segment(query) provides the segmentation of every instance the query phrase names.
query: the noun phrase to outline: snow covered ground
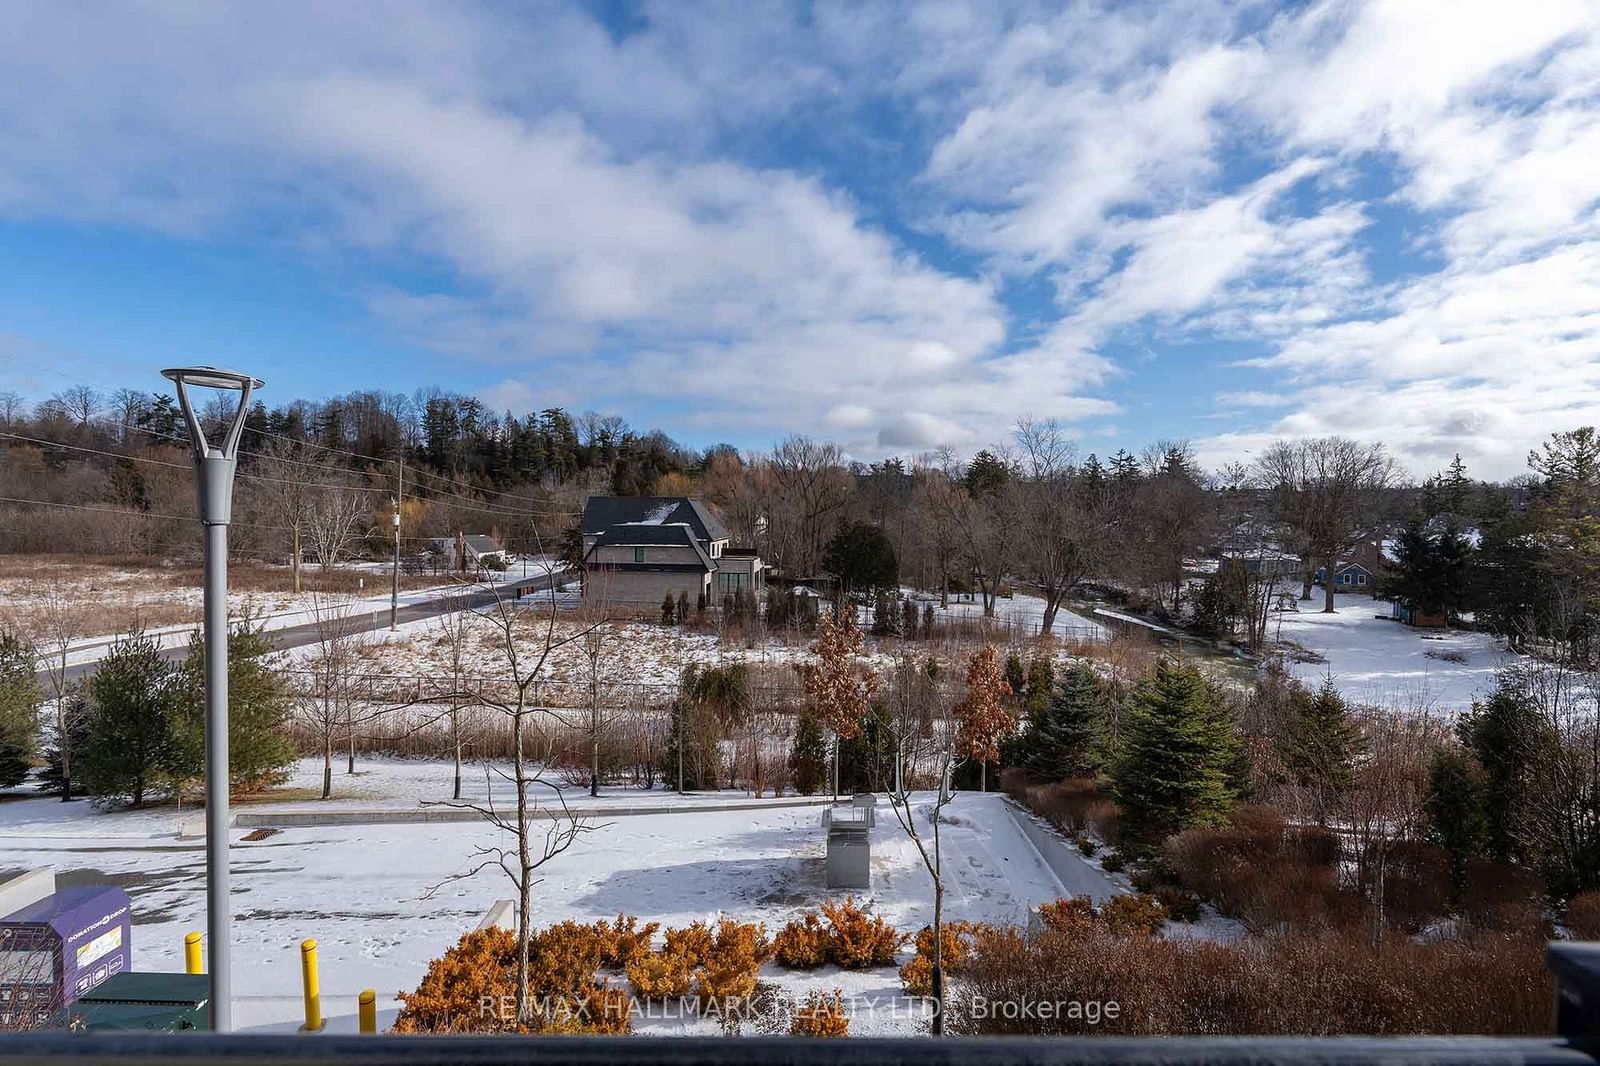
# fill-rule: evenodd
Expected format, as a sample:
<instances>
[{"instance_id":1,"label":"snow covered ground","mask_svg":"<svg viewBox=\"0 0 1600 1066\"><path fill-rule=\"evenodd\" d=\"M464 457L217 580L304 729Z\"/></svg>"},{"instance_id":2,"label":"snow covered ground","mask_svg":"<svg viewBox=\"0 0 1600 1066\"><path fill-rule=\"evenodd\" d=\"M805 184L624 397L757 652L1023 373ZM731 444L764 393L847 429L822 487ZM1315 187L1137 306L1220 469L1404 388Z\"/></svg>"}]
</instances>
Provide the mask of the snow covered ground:
<instances>
[{"instance_id":1,"label":"snow covered ground","mask_svg":"<svg viewBox=\"0 0 1600 1066\"><path fill-rule=\"evenodd\" d=\"M1314 686L1329 674L1345 697L1363 702L1453 715L1469 708L1474 698L1493 690L1496 671L1520 660L1490 634L1459 630L1431 630L1409 627L1389 619L1390 604L1364 595L1335 595L1335 614L1322 614L1322 591L1317 589L1313 602L1300 604L1300 612L1275 612L1268 624L1268 638L1299 646L1325 661L1286 663L1291 674Z\"/></svg>"},{"instance_id":2,"label":"snow covered ground","mask_svg":"<svg viewBox=\"0 0 1600 1066\"><path fill-rule=\"evenodd\" d=\"M429 961L475 925L496 900L513 895L511 882L496 871L451 881L470 866L476 848L497 843L493 830L470 823L289 828L252 843L233 833L236 1016L245 1028L292 1030L300 1019L298 943L308 936L319 940L324 1008L333 1029L354 1029L357 992L368 985L379 990L381 1024L392 1022L398 990L414 988ZM536 922L612 917L621 911L674 926L723 914L764 921L774 931L798 912L836 894L824 888L824 838L818 809L752 806L748 809L606 818L545 869L535 892ZM117 882L133 896L135 965L141 969L178 970L184 932L204 927L203 842L174 836L179 816L170 810L106 814L47 798L0 800L0 875L53 864L62 883ZM1026 923L1030 910L1067 892L1002 795L961 793L949 809L943 832L949 918ZM916 931L931 915L931 890L920 860L889 809L881 805L872 838L873 888L856 897L905 931ZM764 977L790 992L839 987L858 1001L853 1033L916 1032L894 971L790 973L769 964ZM370 801L448 793L448 765L386 763L371 766ZM612 799L661 802L668 793L613 790ZM1085 862L1081 878L1105 877ZM704 1020L686 1028L715 1029ZM926 818L928 796L916 804Z\"/></svg>"},{"instance_id":3,"label":"snow covered ground","mask_svg":"<svg viewBox=\"0 0 1600 1066\"><path fill-rule=\"evenodd\" d=\"M69 643L68 666L98 660L117 634L97 631L94 603L111 602L122 608L180 608L193 611L193 620L171 625L151 626L144 631L162 647L183 646L198 623L204 595L202 588L164 584L147 572L86 565L55 586L79 612L79 625L89 632ZM390 604L388 564L356 563L341 569L368 571L365 590L355 595L337 593L233 591L229 597L230 620L251 616L261 629L276 630L314 621L318 606L356 612L386 613ZM8 575L0 580L0 619L14 615L25 632L35 629L28 620L54 593L50 582L36 577ZM427 602L460 587L454 578L442 576L419 587L402 588L397 601L403 606ZM503 587L525 579L520 557L506 572L487 572L469 588L479 591L493 585ZM528 578L542 576L552 564L548 556L529 556L525 567Z\"/></svg>"},{"instance_id":4,"label":"snow covered ground","mask_svg":"<svg viewBox=\"0 0 1600 1066\"><path fill-rule=\"evenodd\" d=\"M1019 592L1008 598L1004 597L997 599L995 618L1012 624L1030 635L1036 635L1042 623L1045 605L1042 597ZM1054 623L1054 633L1061 638L1106 639L1107 629L1094 620L1063 607L1057 613ZM983 610L982 598L974 594L970 600L953 596L948 609L939 607L935 597L934 602L936 618L981 618ZM918 594L924 598L928 594Z\"/></svg>"}]
</instances>

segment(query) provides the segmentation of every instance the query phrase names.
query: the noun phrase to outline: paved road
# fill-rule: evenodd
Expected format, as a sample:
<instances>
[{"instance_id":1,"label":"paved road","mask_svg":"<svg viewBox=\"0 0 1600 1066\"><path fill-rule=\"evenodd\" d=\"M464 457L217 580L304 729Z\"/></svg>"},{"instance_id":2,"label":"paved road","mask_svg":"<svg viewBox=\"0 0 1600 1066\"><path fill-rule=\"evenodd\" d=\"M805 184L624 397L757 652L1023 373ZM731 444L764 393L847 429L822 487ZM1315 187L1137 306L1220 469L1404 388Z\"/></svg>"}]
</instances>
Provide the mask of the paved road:
<instances>
[{"instance_id":1,"label":"paved road","mask_svg":"<svg viewBox=\"0 0 1600 1066\"><path fill-rule=\"evenodd\" d=\"M494 604L497 592L502 598L548 589L552 583L565 580L568 574L562 572L533 577L500 586L498 590L479 590L463 595L442 595L436 599L400 605L396 620L401 623L429 618L454 609L483 607ZM264 635L275 650L283 650L313 643L317 638L317 627L314 621L267 631ZM369 631L386 628L389 623L389 607L385 604L366 611L365 603L360 614L364 628ZM70 665L65 672L68 681L78 680L93 674L98 662L91 660ZM179 661L187 655L187 642L161 649L160 655L167 661ZM49 671L43 670L37 675L42 686L49 683Z\"/></svg>"}]
</instances>

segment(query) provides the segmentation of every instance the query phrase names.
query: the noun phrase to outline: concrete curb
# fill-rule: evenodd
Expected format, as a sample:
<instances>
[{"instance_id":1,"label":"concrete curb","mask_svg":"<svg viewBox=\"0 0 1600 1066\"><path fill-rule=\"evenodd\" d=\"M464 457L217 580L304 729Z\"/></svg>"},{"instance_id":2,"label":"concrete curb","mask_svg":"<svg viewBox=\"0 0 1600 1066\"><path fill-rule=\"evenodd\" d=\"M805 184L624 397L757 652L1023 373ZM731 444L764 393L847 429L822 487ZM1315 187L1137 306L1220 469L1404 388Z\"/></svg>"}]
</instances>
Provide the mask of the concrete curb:
<instances>
[{"instance_id":1,"label":"concrete curb","mask_svg":"<svg viewBox=\"0 0 1600 1066\"><path fill-rule=\"evenodd\" d=\"M427 807L407 809L257 811L239 811L232 820L237 828L277 827L282 828L325 826L479 822L485 818L478 811L454 807ZM535 817L554 818L569 813L574 816L599 819L648 815L703 813L813 807L833 804L832 797L784 800L758 800L697 804L665 804L609 807L601 808L570 806L566 811L541 805Z\"/></svg>"}]
</instances>

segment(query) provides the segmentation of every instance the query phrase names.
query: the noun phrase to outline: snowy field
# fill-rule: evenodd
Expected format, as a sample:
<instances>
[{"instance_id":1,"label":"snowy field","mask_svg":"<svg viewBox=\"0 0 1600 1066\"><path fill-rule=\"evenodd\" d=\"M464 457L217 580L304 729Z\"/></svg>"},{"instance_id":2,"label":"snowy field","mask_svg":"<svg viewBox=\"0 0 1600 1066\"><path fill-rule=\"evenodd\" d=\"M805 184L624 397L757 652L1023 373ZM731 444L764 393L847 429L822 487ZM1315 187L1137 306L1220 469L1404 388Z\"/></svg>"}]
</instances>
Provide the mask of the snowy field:
<instances>
[{"instance_id":1,"label":"snowy field","mask_svg":"<svg viewBox=\"0 0 1600 1066\"><path fill-rule=\"evenodd\" d=\"M1003 597L996 600L995 619L1018 627L1019 635L1037 635L1043 619L1045 603L1042 597L1018 592L1009 598ZM1063 606L1056 614L1053 631L1057 637L1097 640L1106 638L1109 634L1103 625ZM982 598L975 594L969 599L952 596L948 609L939 607L937 599L933 599L936 618L981 619L983 610ZM928 595L905 589L906 593L925 599Z\"/></svg>"},{"instance_id":2,"label":"snowy field","mask_svg":"<svg viewBox=\"0 0 1600 1066\"><path fill-rule=\"evenodd\" d=\"M379 990L380 1024L390 1024L398 1007L393 993L416 986L428 962L476 924L496 900L513 896L513 884L497 871L451 881L470 866L475 847L497 843L495 831L470 823L289 828L252 843L233 833L234 959L238 1023L247 1029L292 1031L301 1019L297 944L308 936L319 940L324 1008L331 1030L354 1030L357 992L368 985ZM770 930L832 895L824 886L824 841L819 809L752 806L748 810L595 817L596 828L544 869L535 893L535 922L600 919L624 912L673 926L724 915L766 922ZM179 816L170 810L105 814L52 799L10 798L0 802L0 875L52 864L61 883L119 883L134 897L134 964L141 970L180 970L183 934L204 927L204 858L201 841L176 837ZM944 831L948 917L1026 923L1030 910L1069 891L1040 852L1042 843L1078 890L1107 894L1125 889L1055 837L1040 837L1001 795L961 793L948 810ZM872 840L873 888L857 898L907 932L921 928L931 916L931 888L920 861L888 807L881 805ZM837 987L871 1005L852 1022L853 1033L914 1033L919 1023L906 1009L894 971L791 973L769 964L763 977L790 992ZM379 763L369 786L375 800L448 789L449 767ZM611 795L635 802L661 802L668 793L618 789ZM654 1022L678 1031L715 1030L714 1022ZM737 802L737 793L698 798Z\"/></svg>"},{"instance_id":3,"label":"snowy field","mask_svg":"<svg viewBox=\"0 0 1600 1066\"><path fill-rule=\"evenodd\" d=\"M1291 674L1315 687L1328 675L1347 699L1450 715L1469 709L1473 700L1493 690L1496 671L1521 659L1505 650L1498 639L1489 634L1459 630L1434 630L1413 628L1389 619L1390 604L1364 595L1335 595L1335 614L1322 614L1323 593L1318 589L1311 603L1301 603L1299 612L1277 612L1268 622L1268 637L1312 652L1323 662L1286 662Z\"/></svg>"}]
</instances>

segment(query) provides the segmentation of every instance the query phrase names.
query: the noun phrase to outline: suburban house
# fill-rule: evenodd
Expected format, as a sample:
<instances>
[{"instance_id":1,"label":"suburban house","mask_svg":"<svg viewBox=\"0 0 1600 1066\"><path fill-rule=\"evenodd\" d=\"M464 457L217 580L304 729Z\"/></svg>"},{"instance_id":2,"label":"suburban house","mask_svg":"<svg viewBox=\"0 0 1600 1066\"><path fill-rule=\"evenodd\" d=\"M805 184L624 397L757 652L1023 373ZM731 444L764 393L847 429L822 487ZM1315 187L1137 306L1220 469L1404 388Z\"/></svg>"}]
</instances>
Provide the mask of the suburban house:
<instances>
[{"instance_id":1,"label":"suburban house","mask_svg":"<svg viewBox=\"0 0 1600 1066\"><path fill-rule=\"evenodd\" d=\"M1367 592L1376 597L1378 581L1390 559L1388 544L1380 533L1366 538L1341 555L1336 566L1333 582L1335 590L1341 592ZM1316 570L1315 580L1319 585L1326 581L1326 566Z\"/></svg>"},{"instance_id":2,"label":"suburban house","mask_svg":"<svg viewBox=\"0 0 1600 1066\"><path fill-rule=\"evenodd\" d=\"M620 604L659 605L665 597L683 595L698 605L701 595L712 606L740 591L757 594L763 582L765 565L753 549L729 548L729 532L700 501L685 497L646 497L591 496L586 503L581 523L585 598Z\"/></svg>"},{"instance_id":3,"label":"suburban house","mask_svg":"<svg viewBox=\"0 0 1600 1066\"><path fill-rule=\"evenodd\" d=\"M505 550L492 537L485 535L458 535L454 537L432 538L429 544L429 551L445 556L450 568L455 570L504 569L508 561Z\"/></svg>"}]
</instances>

